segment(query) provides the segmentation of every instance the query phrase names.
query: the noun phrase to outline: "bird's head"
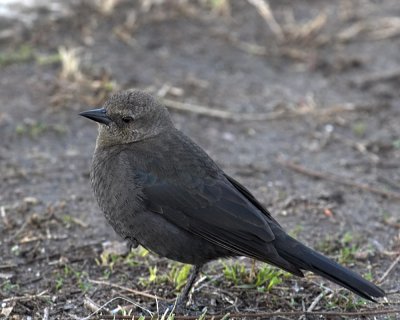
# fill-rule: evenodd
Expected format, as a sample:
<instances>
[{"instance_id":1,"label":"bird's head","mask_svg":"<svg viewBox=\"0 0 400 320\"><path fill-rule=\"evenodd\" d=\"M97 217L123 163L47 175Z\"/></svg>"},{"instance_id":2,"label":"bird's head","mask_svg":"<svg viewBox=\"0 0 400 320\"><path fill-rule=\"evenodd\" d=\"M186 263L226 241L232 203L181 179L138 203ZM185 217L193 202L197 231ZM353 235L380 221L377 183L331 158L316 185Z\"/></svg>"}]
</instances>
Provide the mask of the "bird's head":
<instances>
[{"instance_id":1,"label":"bird's head","mask_svg":"<svg viewBox=\"0 0 400 320\"><path fill-rule=\"evenodd\" d=\"M138 90L130 90L117 93L110 97L104 104L102 108L89 110L79 114L99 123L99 132L97 140L97 147L104 147L135 142L156 136L173 126L167 109L149 94Z\"/></svg>"}]
</instances>

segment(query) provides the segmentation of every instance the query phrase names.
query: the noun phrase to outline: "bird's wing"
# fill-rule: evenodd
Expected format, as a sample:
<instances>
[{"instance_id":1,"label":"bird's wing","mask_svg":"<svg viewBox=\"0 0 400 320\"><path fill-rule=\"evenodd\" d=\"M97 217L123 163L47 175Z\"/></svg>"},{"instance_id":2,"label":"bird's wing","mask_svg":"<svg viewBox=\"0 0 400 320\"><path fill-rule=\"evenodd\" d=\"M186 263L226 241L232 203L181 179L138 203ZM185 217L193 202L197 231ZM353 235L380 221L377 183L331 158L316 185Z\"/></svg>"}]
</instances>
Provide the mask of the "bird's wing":
<instances>
[{"instance_id":1,"label":"bird's wing","mask_svg":"<svg viewBox=\"0 0 400 320\"><path fill-rule=\"evenodd\" d=\"M152 173L136 171L136 180L141 186L143 194L144 202L148 210L165 216L168 220L182 228L240 255L245 255L264 260L269 250L276 250L271 246L266 245L275 239L274 235L269 224L268 218L258 207L262 207L246 189L236 182L236 185L222 175L216 178L194 176L189 173L181 173L182 177L176 181L165 177L161 178ZM271 252L271 256L276 254Z\"/></svg>"},{"instance_id":2,"label":"bird's wing","mask_svg":"<svg viewBox=\"0 0 400 320\"><path fill-rule=\"evenodd\" d=\"M280 226L278 222L273 218L268 210L253 196L249 190L237 181L231 177L225 174L224 175L225 177L240 193L258 209L265 215L266 215L268 219L272 220L273 222L279 226Z\"/></svg>"}]
</instances>

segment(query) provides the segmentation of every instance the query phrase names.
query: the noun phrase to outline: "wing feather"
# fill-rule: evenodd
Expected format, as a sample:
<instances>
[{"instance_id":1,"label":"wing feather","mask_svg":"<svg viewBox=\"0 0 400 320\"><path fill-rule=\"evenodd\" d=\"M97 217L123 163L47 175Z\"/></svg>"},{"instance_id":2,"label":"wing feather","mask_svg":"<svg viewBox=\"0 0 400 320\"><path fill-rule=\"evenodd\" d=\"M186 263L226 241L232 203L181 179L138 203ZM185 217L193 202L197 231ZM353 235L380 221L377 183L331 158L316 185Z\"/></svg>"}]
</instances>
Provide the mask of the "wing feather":
<instances>
[{"instance_id":1,"label":"wing feather","mask_svg":"<svg viewBox=\"0 0 400 320\"><path fill-rule=\"evenodd\" d=\"M149 178L150 173L140 172L136 178L142 185L143 195L149 209L157 213L161 212L166 218L182 228L220 245L238 254L251 256L260 259L265 256L267 244L276 239L268 223L267 217L261 212L226 179L211 180L200 183L196 181L188 185L186 180L186 185L182 186L167 179L158 179L153 176Z\"/></svg>"}]
</instances>

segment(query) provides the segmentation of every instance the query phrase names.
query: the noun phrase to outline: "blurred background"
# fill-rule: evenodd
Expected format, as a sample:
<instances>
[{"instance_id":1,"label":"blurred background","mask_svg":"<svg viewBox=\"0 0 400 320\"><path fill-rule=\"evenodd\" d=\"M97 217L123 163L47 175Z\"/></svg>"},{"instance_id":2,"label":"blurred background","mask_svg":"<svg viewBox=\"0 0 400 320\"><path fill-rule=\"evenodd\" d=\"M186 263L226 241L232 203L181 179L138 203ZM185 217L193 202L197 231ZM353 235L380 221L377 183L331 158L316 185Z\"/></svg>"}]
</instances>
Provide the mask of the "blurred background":
<instances>
[{"instance_id":1,"label":"blurred background","mask_svg":"<svg viewBox=\"0 0 400 320\"><path fill-rule=\"evenodd\" d=\"M156 312L156 300L138 293L156 294L162 298L173 299L186 279L189 267L162 259L140 248L130 253L106 223L94 199L89 181L89 168L97 133L96 125L78 116L78 112L99 106L114 92L129 88L143 89L155 95L169 107L176 126L202 146L224 170L249 188L291 234L382 286L390 294L380 309L390 309L399 304L400 216L400 3L395 0L312 1L214 0L94 0L80 1L0 0L0 285L1 315L19 319L24 316L62 319L86 316L114 297L121 296L131 299L113 301L102 312L123 314L144 312L132 305L132 300ZM319 278L307 274L306 280L292 277L260 263L254 264L250 259L237 259L232 261L216 262L206 267L197 285L189 313L207 310L211 314L245 312L309 310L366 312L376 307Z\"/></svg>"}]
</instances>

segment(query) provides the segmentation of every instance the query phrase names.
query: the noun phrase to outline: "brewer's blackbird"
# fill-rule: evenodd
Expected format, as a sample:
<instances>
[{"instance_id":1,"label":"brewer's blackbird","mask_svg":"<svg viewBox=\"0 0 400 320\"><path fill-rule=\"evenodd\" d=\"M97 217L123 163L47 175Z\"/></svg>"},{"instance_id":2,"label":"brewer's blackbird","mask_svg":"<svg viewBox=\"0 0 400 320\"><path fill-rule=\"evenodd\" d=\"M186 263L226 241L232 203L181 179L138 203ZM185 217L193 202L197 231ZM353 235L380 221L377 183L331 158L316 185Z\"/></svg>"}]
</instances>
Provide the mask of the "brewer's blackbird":
<instances>
[{"instance_id":1,"label":"brewer's blackbird","mask_svg":"<svg viewBox=\"0 0 400 320\"><path fill-rule=\"evenodd\" d=\"M384 291L355 273L302 244L287 234L269 212L244 186L221 170L202 148L174 127L166 108L150 95L140 91L131 90L114 94L101 108L79 113L83 116L99 123L99 129L91 170L91 180L95 196L109 223L121 237L127 239L135 246L139 244L161 256L195 266L180 296L181 300L185 299L202 265L214 259L233 256L247 256L276 266L298 276L303 276L302 270L309 270L338 284L369 300L374 301L373 297L384 297Z\"/></svg>"}]
</instances>

